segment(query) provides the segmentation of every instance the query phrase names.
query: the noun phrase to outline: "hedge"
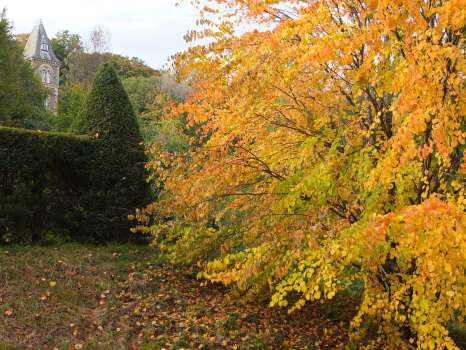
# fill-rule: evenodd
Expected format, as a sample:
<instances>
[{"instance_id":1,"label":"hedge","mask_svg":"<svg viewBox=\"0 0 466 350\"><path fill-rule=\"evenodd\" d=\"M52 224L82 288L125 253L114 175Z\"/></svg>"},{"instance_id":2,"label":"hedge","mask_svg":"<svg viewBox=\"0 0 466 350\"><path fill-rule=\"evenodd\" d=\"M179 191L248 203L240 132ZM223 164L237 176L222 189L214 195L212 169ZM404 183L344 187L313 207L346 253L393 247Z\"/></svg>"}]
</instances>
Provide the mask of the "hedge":
<instances>
[{"instance_id":1,"label":"hedge","mask_svg":"<svg viewBox=\"0 0 466 350\"><path fill-rule=\"evenodd\" d=\"M142 140L130 102L117 75L110 66L104 65L96 77L93 87L87 101L84 115L89 123L89 136L82 136L0 127L0 242L29 242L40 241L49 233L63 235L74 240L92 242L130 240L128 216L134 208L145 205L149 199L149 192L145 177L144 165L146 161Z\"/></svg>"}]
</instances>

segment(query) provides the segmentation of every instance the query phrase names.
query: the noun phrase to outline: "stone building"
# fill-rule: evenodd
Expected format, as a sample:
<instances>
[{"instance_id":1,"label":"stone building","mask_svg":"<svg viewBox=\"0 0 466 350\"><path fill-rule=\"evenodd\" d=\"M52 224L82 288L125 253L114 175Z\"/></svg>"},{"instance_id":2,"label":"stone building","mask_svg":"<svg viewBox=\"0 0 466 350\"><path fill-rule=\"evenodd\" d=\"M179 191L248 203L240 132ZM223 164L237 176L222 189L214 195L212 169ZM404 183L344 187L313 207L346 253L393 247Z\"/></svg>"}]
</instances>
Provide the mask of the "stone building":
<instances>
[{"instance_id":1,"label":"stone building","mask_svg":"<svg viewBox=\"0 0 466 350\"><path fill-rule=\"evenodd\" d=\"M24 50L24 55L26 59L30 60L33 66L40 76L42 82L45 87L50 90L50 93L44 102L45 107L49 110L55 113L57 109L59 86L59 82L60 62L53 52L52 46L44 28L42 21L40 21L33 29L29 37Z\"/></svg>"}]
</instances>

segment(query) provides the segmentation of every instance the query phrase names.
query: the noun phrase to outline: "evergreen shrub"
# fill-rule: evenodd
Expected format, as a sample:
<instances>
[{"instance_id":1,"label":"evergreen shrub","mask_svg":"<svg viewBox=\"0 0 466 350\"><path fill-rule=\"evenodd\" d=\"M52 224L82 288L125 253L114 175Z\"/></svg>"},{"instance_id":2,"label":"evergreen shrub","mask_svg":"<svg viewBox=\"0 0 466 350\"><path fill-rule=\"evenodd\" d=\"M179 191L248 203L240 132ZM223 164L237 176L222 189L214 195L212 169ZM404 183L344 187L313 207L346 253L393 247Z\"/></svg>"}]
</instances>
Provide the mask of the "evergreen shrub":
<instances>
[{"instance_id":1,"label":"evergreen shrub","mask_svg":"<svg viewBox=\"0 0 466 350\"><path fill-rule=\"evenodd\" d=\"M125 241L130 239L128 215L137 207L144 205L149 199L149 192L144 169L146 158L142 141L132 107L120 81L113 68L105 64L98 74L86 104L84 115L89 125L89 135L83 136L0 127L0 242L39 242L51 231L75 240L88 242Z\"/></svg>"}]
</instances>

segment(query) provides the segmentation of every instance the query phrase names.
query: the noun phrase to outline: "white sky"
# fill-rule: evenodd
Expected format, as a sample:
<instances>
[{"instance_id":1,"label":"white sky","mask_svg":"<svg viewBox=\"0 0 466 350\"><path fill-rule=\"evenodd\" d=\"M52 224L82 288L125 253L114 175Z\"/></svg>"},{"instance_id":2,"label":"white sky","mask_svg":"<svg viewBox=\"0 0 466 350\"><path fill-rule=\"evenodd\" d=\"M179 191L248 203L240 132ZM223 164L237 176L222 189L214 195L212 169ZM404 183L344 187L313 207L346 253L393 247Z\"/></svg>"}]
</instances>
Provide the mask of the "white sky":
<instances>
[{"instance_id":1,"label":"white sky","mask_svg":"<svg viewBox=\"0 0 466 350\"><path fill-rule=\"evenodd\" d=\"M189 29L194 29L197 16L196 10L189 4L189 0L184 0L180 6L175 6L176 0L0 0L0 10L6 6L8 19L13 22L15 33L28 33L39 19L42 19L49 37L53 37L57 31L68 29L71 33L78 33L86 40L90 31L98 25L111 32L111 51L122 55L139 57L154 68L161 68L167 61L169 56L188 47L182 37Z\"/></svg>"}]
</instances>

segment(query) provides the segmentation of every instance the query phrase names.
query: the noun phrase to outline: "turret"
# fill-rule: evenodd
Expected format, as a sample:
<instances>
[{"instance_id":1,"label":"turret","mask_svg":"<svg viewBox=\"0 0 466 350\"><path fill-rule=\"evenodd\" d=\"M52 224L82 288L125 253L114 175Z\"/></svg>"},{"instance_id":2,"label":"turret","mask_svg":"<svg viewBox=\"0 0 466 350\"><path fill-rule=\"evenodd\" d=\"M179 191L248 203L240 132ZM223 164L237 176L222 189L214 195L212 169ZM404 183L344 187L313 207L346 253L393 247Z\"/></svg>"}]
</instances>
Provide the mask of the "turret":
<instances>
[{"instance_id":1,"label":"turret","mask_svg":"<svg viewBox=\"0 0 466 350\"><path fill-rule=\"evenodd\" d=\"M51 43L47 35L42 20L33 28L24 50L24 55L32 64L40 76L42 82L45 87L50 90L50 93L44 102L45 107L52 112L56 112L58 100L59 82L60 62L54 53Z\"/></svg>"}]
</instances>

